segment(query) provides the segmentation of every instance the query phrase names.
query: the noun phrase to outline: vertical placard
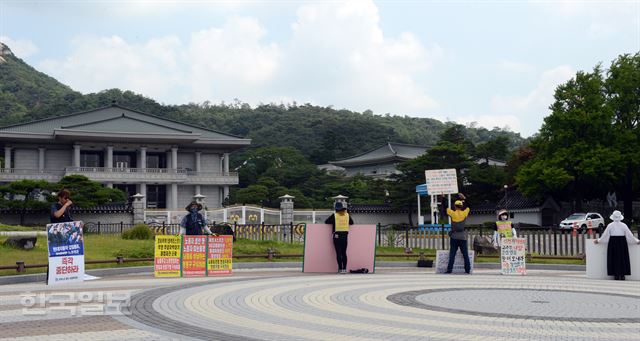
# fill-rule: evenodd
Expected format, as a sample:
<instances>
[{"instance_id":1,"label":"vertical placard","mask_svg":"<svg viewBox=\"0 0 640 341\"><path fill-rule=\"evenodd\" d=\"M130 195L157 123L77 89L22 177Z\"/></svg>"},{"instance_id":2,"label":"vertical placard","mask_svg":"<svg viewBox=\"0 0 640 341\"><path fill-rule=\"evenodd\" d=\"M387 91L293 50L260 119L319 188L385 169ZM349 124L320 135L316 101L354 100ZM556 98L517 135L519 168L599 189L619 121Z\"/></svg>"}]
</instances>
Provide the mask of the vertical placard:
<instances>
[{"instance_id":1,"label":"vertical placard","mask_svg":"<svg viewBox=\"0 0 640 341\"><path fill-rule=\"evenodd\" d=\"M206 258L207 254L206 250L207 244L207 236L187 235L183 236L182 251L182 277L202 277L206 276Z\"/></svg>"},{"instance_id":2,"label":"vertical placard","mask_svg":"<svg viewBox=\"0 0 640 341\"><path fill-rule=\"evenodd\" d=\"M208 241L207 276L223 275L228 275L232 273L232 263L233 241L233 236L225 235L218 236L209 236Z\"/></svg>"},{"instance_id":3,"label":"vertical placard","mask_svg":"<svg viewBox=\"0 0 640 341\"><path fill-rule=\"evenodd\" d=\"M182 275L181 270L182 238L181 236L162 235L156 235L155 244L155 252L154 269L155 277L179 277Z\"/></svg>"},{"instance_id":4,"label":"vertical placard","mask_svg":"<svg viewBox=\"0 0 640 341\"><path fill-rule=\"evenodd\" d=\"M81 220L72 222L56 223L47 225L47 237L49 269L48 270L47 284L60 284L84 281L85 264L84 263L84 246L82 224Z\"/></svg>"},{"instance_id":5,"label":"vertical placard","mask_svg":"<svg viewBox=\"0 0 640 341\"><path fill-rule=\"evenodd\" d=\"M526 258L526 238L501 238L501 273L505 275L526 275L526 266L525 262Z\"/></svg>"}]
</instances>

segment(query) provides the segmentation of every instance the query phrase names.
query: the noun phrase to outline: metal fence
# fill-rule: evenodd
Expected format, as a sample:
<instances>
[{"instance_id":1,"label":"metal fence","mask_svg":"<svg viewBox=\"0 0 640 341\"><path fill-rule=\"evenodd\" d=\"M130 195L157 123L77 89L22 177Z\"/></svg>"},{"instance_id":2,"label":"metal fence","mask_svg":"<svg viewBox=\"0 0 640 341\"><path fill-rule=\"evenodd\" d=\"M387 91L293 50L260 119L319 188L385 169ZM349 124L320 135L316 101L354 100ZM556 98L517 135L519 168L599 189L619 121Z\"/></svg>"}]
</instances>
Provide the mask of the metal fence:
<instances>
[{"instance_id":1,"label":"metal fence","mask_svg":"<svg viewBox=\"0 0 640 341\"><path fill-rule=\"evenodd\" d=\"M599 231L593 230L582 233L574 233L570 230L561 230L549 228L521 228L517 230L518 237L526 239L527 252L531 254L555 256L579 256L585 254L585 245L588 240L601 237ZM382 226L378 225L377 246L387 246L411 248L444 250L449 249L448 229L442 227L436 228L430 228L392 225ZM473 249L475 237L493 237L493 230L486 228L467 228L469 249Z\"/></svg>"}]
</instances>

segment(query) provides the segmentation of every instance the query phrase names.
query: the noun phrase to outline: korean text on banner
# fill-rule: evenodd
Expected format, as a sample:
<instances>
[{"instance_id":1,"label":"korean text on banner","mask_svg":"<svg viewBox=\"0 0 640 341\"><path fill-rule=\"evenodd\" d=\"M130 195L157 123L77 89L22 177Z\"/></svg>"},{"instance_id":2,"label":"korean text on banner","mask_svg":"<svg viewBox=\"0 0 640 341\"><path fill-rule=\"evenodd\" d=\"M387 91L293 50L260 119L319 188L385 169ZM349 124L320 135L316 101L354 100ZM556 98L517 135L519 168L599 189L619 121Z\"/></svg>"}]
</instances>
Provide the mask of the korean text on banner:
<instances>
[{"instance_id":1,"label":"korean text on banner","mask_svg":"<svg viewBox=\"0 0 640 341\"><path fill-rule=\"evenodd\" d=\"M233 240L233 236L226 235L222 236L208 236L208 247L207 272L208 276L217 275L227 275L232 273L232 262Z\"/></svg>"},{"instance_id":2,"label":"korean text on banner","mask_svg":"<svg viewBox=\"0 0 640 341\"><path fill-rule=\"evenodd\" d=\"M155 277L181 277L181 265L182 243L182 236L161 235L157 235L155 241L155 252L154 269Z\"/></svg>"},{"instance_id":3,"label":"korean text on banner","mask_svg":"<svg viewBox=\"0 0 640 341\"><path fill-rule=\"evenodd\" d=\"M207 236L191 235L183 235L182 260L182 273L183 277L202 277L206 276Z\"/></svg>"},{"instance_id":4,"label":"korean text on banner","mask_svg":"<svg viewBox=\"0 0 640 341\"><path fill-rule=\"evenodd\" d=\"M83 223L80 221L57 223L47 225L47 236L49 268L48 271L47 284L58 284L76 282L82 282L84 279L85 266L84 261L84 246L82 228Z\"/></svg>"},{"instance_id":5,"label":"korean text on banner","mask_svg":"<svg viewBox=\"0 0 640 341\"><path fill-rule=\"evenodd\" d=\"M457 180L456 169L441 169L437 170L426 170L425 172L427 192L431 195L451 194L458 193L458 185Z\"/></svg>"},{"instance_id":6,"label":"korean text on banner","mask_svg":"<svg viewBox=\"0 0 640 341\"><path fill-rule=\"evenodd\" d=\"M513 274L518 275L526 275L526 266L525 262L526 258L526 246L525 248L526 238L501 238L501 273L507 275Z\"/></svg>"}]
</instances>

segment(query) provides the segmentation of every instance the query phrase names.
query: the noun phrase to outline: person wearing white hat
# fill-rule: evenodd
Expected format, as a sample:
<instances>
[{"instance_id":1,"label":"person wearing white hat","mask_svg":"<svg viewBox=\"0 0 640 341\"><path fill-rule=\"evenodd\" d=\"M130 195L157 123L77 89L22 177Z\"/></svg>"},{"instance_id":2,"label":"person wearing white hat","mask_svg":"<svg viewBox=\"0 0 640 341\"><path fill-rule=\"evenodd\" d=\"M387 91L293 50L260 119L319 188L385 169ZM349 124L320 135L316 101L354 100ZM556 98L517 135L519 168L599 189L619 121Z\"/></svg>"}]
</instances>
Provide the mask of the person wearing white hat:
<instances>
[{"instance_id":1,"label":"person wearing white hat","mask_svg":"<svg viewBox=\"0 0 640 341\"><path fill-rule=\"evenodd\" d=\"M614 276L615 280L625 280L625 275L630 275L630 265L629 252L627 243L633 243L640 244L640 239L635 238L633 234L626 224L622 222L624 218L620 211L615 210L610 217L613 222L609 224L599 239L594 240L594 244L603 243L608 243L607 252L607 271L609 276Z\"/></svg>"},{"instance_id":2,"label":"person wearing white hat","mask_svg":"<svg viewBox=\"0 0 640 341\"><path fill-rule=\"evenodd\" d=\"M507 209L503 209L498 212L498 220L495 225L495 229L492 240L493 245L499 247L502 238L517 238L517 232L512 223L509 219L509 215Z\"/></svg>"}]
</instances>

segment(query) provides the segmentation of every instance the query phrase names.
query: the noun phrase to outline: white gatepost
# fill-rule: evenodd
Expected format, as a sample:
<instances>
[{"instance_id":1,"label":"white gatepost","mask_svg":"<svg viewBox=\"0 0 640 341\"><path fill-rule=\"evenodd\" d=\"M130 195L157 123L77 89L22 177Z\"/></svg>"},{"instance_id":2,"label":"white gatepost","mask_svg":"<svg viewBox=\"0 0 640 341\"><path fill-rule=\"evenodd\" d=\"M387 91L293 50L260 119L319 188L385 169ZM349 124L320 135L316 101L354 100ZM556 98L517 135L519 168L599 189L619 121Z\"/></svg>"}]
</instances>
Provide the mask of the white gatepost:
<instances>
[{"instance_id":1,"label":"white gatepost","mask_svg":"<svg viewBox=\"0 0 640 341\"><path fill-rule=\"evenodd\" d=\"M227 221L228 215L228 211L227 211L228 209L227 208L223 208L223 222L225 223L229 222Z\"/></svg>"},{"instance_id":2,"label":"white gatepost","mask_svg":"<svg viewBox=\"0 0 640 341\"><path fill-rule=\"evenodd\" d=\"M242 220L241 220L243 225L247 224L246 223L246 206L242 206Z\"/></svg>"}]
</instances>

